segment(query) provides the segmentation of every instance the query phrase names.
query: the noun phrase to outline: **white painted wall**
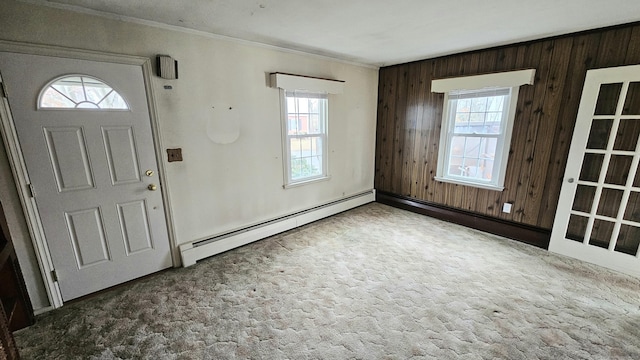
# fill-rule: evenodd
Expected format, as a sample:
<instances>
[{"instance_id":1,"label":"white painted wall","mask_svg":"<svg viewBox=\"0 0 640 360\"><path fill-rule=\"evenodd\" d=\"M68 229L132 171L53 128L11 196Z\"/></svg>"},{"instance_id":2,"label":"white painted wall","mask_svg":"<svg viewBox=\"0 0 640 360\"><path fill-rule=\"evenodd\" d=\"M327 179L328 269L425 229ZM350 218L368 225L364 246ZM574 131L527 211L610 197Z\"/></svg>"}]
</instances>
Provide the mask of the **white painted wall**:
<instances>
[{"instance_id":1,"label":"white painted wall","mask_svg":"<svg viewBox=\"0 0 640 360\"><path fill-rule=\"evenodd\" d=\"M166 163L168 184L178 244L214 236L235 229L308 208L373 188L376 106L378 69L349 64L324 58L179 31L171 30L6 0L0 0L0 39L150 57L160 54L169 54L179 61L179 80L153 79L158 109L161 134L165 148L182 147L184 162ZM330 95L329 146L329 164L330 180L283 190L281 127L278 90L268 87L268 74L275 71L346 80L344 95ZM0 200L9 204L7 210L9 221L34 307L41 308L47 305L24 221L8 168L6 157L0 154ZM210 130L231 133L239 129L239 138L231 144L214 143L207 135L208 125ZM172 85L172 90L165 90L163 85Z\"/></svg>"}]
</instances>

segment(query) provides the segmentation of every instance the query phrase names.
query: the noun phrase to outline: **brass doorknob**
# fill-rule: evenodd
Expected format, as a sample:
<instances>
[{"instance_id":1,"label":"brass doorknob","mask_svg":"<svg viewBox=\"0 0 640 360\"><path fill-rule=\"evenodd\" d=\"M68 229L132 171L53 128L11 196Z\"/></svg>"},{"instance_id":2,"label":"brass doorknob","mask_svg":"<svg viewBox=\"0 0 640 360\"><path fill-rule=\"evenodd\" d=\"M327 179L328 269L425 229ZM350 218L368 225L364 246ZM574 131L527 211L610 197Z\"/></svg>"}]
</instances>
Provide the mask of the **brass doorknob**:
<instances>
[{"instance_id":1,"label":"brass doorknob","mask_svg":"<svg viewBox=\"0 0 640 360\"><path fill-rule=\"evenodd\" d=\"M157 190L157 186L154 184L149 184L147 188L149 188L147 189L151 191L155 191Z\"/></svg>"}]
</instances>

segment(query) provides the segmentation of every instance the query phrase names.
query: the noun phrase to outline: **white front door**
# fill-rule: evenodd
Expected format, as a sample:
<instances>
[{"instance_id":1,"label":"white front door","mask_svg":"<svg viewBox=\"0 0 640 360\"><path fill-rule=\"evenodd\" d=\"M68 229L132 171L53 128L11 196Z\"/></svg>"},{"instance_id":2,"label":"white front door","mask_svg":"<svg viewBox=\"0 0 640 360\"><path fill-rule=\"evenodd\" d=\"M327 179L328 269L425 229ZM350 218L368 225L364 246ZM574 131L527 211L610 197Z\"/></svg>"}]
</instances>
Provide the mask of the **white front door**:
<instances>
[{"instance_id":1,"label":"white front door","mask_svg":"<svg viewBox=\"0 0 640 360\"><path fill-rule=\"evenodd\" d=\"M640 277L640 175L638 168L640 157L640 65L593 70L587 73L558 207L551 238L549 250Z\"/></svg>"},{"instance_id":2,"label":"white front door","mask_svg":"<svg viewBox=\"0 0 640 360\"><path fill-rule=\"evenodd\" d=\"M152 135L148 102L141 66L11 53L0 53L0 71L7 90L7 96L42 226L56 272L63 300L73 299L172 266L170 248Z\"/></svg>"}]
</instances>

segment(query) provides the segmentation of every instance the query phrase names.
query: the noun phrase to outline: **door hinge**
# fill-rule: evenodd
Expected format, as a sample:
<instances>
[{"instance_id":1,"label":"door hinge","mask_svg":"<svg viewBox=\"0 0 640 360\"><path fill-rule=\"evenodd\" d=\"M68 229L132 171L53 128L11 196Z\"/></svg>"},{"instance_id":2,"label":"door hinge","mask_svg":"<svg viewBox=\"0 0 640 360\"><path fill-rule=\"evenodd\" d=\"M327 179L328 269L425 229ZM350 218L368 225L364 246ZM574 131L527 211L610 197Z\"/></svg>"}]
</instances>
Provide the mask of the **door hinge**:
<instances>
[{"instance_id":1,"label":"door hinge","mask_svg":"<svg viewBox=\"0 0 640 360\"><path fill-rule=\"evenodd\" d=\"M33 198L35 197L35 191L32 184L27 184L27 189L30 197Z\"/></svg>"},{"instance_id":2,"label":"door hinge","mask_svg":"<svg viewBox=\"0 0 640 360\"><path fill-rule=\"evenodd\" d=\"M58 282L58 277L57 273L55 269L54 268L51 272L51 277L54 282Z\"/></svg>"},{"instance_id":3,"label":"door hinge","mask_svg":"<svg viewBox=\"0 0 640 360\"><path fill-rule=\"evenodd\" d=\"M7 98L8 96L8 94L5 83L4 82L0 82L0 96L3 98Z\"/></svg>"}]
</instances>

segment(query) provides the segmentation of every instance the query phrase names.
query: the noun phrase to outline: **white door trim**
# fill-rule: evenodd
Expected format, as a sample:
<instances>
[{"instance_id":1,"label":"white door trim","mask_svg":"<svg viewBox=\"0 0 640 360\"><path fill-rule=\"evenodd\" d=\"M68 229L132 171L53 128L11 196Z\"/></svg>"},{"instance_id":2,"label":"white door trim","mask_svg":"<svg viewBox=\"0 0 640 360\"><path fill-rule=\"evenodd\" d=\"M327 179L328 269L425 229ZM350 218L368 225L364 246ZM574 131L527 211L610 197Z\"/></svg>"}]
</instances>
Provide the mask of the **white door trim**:
<instances>
[{"instance_id":1,"label":"white door trim","mask_svg":"<svg viewBox=\"0 0 640 360\"><path fill-rule=\"evenodd\" d=\"M172 261L174 268L180 266L179 250L175 238L175 231L165 166L162 155L163 143L160 131L157 110L152 83L153 72L150 58L74 49L54 46L32 44L0 40L0 51L7 52L105 62L140 66L142 68L149 109L149 113L155 153L158 165L158 174L165 210L165 214L170 245ZM36 205L34 200L30 195L29 186L30 182L8 103L7 98L2 98L2 103L0 107L0 128L18 193L34 248L48 298L52 308L60 308L63 304L62 296L57 283L52 276L53 264ZM12 90L8 89L9 95Z\"/></svg>"}]
</instances>

